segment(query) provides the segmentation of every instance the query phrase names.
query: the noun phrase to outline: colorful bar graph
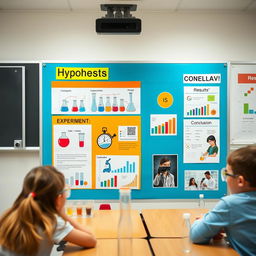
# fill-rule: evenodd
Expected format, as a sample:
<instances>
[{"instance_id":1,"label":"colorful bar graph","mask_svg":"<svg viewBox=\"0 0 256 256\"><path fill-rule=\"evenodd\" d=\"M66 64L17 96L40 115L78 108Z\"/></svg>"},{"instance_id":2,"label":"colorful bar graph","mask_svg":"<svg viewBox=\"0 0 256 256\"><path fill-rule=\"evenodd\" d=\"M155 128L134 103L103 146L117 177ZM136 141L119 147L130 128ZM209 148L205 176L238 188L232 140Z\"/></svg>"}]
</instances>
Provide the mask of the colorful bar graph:
<instances>
[{"instance_id":1,"label":"colorful bar graph","mask_svg":"<svg viewBox=\"0 0 256 256\"><path fill-rule=\"evenodd\" d=\"M107 187L105 188L109 187L107 188L113 187L117 187L117 177L115 174L115 176L111 178L100 182L100 187Z\"/></svg>"},{"instance_id":2,"label":"colorful bar graph","mask_svg":"<svg viewBox=\"0 0 256 256\"><path fill-rule=\"evenodd\" d=\"M135 173L135 162L132 162L126 161L125 167L124 165L123 167L112 170L111 173Z\"/></svg>"},{"instance_id":3,"label":"colorful bar graph","mask_svg":"<svg viewBox=\"0 0 256 256\"><path fill-rule=\"evenodd\" d=\"M156 126L151 128L151 134L156 135L160 134L167 135L172 134L176 134L176 118L171 118L173 119L169 119L169 120L164 122L160 125L156 125Z\"/></svg>"},{"instance_id":4,"label":"colorful bar graph","mask_svg":"<svg viewBox=\"0 0 256 256\"><path fill-rule=\"evenodd\" d=\"M188 111L187 112L187 116L209 116L211 112L210 111L210 104L207 104L207 105L192 109Z\"/></svg>"},{"instance_id":5,"label":"colorful bar graph","mask_svg":"<svg viewBox=\"0 0 256 256\"><path fill-rule=\"evenodd\" d=\"M246 114L256 114L256 110L252 109L251 110L248 103L244 103L243 108L243 113Z\"/></svg>"}]
</instances>

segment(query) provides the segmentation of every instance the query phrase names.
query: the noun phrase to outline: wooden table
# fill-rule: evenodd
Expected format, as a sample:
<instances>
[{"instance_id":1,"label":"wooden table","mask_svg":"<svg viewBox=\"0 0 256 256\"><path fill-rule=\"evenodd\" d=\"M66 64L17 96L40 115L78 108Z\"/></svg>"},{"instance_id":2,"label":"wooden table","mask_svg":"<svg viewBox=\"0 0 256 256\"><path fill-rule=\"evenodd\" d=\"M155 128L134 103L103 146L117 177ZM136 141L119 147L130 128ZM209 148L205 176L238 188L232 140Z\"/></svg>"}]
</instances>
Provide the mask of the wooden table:
<instances>
[{"instance_id":1,"label":"wooden table","mask_svg":"<svg viewBox=\"0 0 256 256\"><path fill-rule=\"evenodd\" d=\"M97 238L117 238L117 231L119 218L119 214L120 214L119 210L97 210L93 211L93 217L87 218L76 218L77 222L78 222L90 230L96 237ZM147 235L143 224L138 210L131 210L132 228L133 234L133 238L143 238L147 237Z\"/></svg>"},{"instance_id":2,"label":"wooden table","mask_svg":"<svg viewBox=\"0 0 256 256\"><path fill-rule=\"evenodd\" d=\"M117 251L117 239L98 239L96 247L91 249L84 249L80 247L71 245L66 246L63 256L118 256ZM143 239L133 239L133 255L135 256L140 255L147 256L152 256L147 240Z\"/></svg>"},{"instance_id":3,"label":"wooden table","mask_svg":"<svg viewBox=\"0 0 256 256\"><path fill-rule=\"evenodd\" d=\"M233 249L227 246L223 239L221 240L212 244L208 245L203 245L191 244L191 251L189 254L183 252L183 246L182 239L180 238L161 238L159 239L150 239L150 242L152 246L155 256L181 256L185 255L194 256L228 256L239 256L239 254Z\"/></svg>"},{"instance_id":4,"label":"wooden table","mask_svg":"<svg viewBox=\"0 0 256 256\"><path fill-rule=\"evenodd\" d=\"M204 213L206 213L209 211L206 209L146 209L141 211L143 216L151 237L168 237L172 238L177 237L182 237L183 235L182 225L183 221L183 213L189 213L191 214L191 218L190 220L192 224L197 216L199 216Z\"/></svg>"}]
</instances>

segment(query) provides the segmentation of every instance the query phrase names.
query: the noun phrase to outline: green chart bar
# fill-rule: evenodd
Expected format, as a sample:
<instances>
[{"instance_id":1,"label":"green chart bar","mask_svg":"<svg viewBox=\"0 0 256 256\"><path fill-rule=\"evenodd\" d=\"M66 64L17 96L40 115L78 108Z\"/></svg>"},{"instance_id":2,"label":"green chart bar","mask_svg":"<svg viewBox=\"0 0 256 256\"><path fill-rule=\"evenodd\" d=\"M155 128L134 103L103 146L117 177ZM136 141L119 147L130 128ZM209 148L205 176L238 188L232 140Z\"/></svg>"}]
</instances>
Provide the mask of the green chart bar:
<instances>
[{"instance_id":1,"label":"green chart bar","mask_svg":"<svg viewBox=\"0 0 256 256\"><path fill-rule=\"evenodd\" d=\"M250 104L246 103L244 105L244 114L248 114L249 112L249 105Z\"/></svg>"}]
</instances>

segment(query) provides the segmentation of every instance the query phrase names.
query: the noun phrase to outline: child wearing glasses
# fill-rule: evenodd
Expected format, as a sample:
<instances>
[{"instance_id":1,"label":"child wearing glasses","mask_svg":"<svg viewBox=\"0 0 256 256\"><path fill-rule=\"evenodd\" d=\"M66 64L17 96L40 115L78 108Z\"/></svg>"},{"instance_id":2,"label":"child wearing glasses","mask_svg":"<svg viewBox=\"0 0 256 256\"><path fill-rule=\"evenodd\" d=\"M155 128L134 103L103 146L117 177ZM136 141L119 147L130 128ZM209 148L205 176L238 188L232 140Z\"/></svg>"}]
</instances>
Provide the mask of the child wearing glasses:
<instances>
[{"instance_id":1,"label":"child wearing glasses","mask_svg":"<svg viewBox=\"0 0 256 256\"><path fill-rule=\"evenodd\" d=\"M249 146L247 147L241 148L229 154L227 161L227 165L222 174L227 183L231 195L222 198L212 211L208 213L200 220L195 221L191 228L190 235L192 242L197 243L208 243L210 239L219 234L224 229L230 244L240 255L247 256L256 255L256 192L256 146Z\"/></svg>"},{"instance_id":2,"label":"child wearing glasses","mask_svg":"<svg viewBox=\"0 0 256 256\"><path fill-rule=\"evenodd\" d=\"M85 228L66 215L64 208L68 190L65 187L64 175L51 166L41 166L33 169L27 174L24 180L22 191L10 209L6 211L0 219L0 256L17 256L21 255L32 256L45 256L50 255L54 243L58 244L62 240L67 241L85 247L94 247L96 244L96 238Z\"/></svg>"}]
</instances>

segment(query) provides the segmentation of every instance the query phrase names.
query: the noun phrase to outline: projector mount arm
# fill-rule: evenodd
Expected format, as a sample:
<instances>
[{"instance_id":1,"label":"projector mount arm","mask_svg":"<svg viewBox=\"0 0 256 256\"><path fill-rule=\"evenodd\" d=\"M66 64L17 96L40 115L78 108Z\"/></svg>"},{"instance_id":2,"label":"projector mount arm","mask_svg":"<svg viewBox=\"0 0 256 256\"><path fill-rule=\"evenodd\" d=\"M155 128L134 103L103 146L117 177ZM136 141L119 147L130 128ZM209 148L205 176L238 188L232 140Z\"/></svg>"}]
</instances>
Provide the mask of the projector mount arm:
<instances>
[{"instance_id":1,"label":"projector mount arm","mask_svg":"<svg viewBox=\"0 0 256 256\"><path fill-rule=\"evenodd\" d=\"M136 11L137 7L137 5L133 4L101 4L101 10L103 11L107 11L107 13L104 18L135 18L129 13L132 11Z\"/></svg>"}]
</instances>

